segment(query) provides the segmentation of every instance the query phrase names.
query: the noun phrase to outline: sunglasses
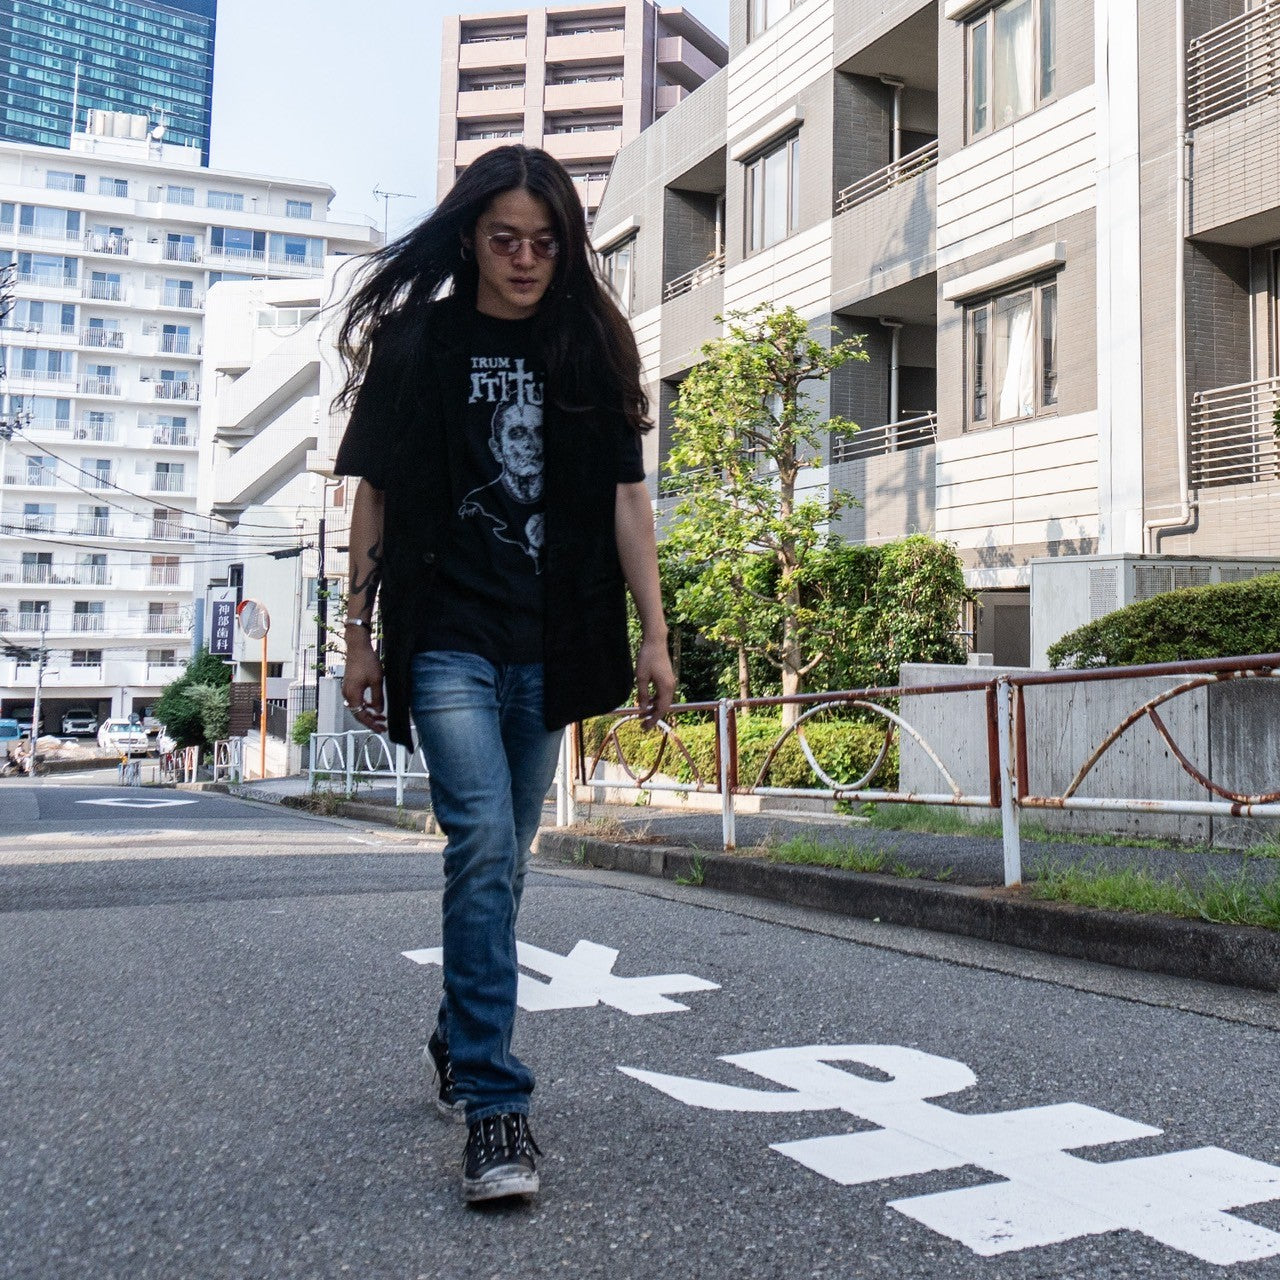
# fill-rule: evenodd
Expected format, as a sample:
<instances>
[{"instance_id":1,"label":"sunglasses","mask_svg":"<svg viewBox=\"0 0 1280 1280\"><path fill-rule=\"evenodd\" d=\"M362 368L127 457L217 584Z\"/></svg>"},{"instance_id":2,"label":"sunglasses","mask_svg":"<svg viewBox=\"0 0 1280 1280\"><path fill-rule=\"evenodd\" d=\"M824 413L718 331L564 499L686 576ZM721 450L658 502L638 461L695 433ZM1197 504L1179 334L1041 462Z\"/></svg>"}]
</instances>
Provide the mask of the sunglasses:
<instances>
[{"instance_id":1,"label":"sunglasses","mask_svg":"<svg viewBox=\"0 0 1280 1280\"><path fill-rule=\"evenodd\" d=\"M528 243L535 257L543 260L556 258L560 246L554 236L542 235L534 237L519 237L511 233L496 233L485 237L491 250L500 257L513 258L518 254L522 245Z\"/></svg>"}]
</instances>

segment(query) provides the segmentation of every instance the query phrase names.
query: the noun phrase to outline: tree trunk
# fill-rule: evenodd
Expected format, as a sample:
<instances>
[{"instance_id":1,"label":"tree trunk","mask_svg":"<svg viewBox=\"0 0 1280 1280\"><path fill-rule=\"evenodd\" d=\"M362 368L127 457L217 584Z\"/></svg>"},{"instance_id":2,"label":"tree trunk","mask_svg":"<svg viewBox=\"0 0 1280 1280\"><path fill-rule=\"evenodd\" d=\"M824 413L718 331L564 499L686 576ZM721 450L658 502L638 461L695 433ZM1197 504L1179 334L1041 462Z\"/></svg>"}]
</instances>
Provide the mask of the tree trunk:
<instances>
[{"instance_id":1,"label":"tree trunk","mask_svg":"<svg viewBox=\"0 0 1280 1280\"><path fill-rule=\"evenodd\" d=\"M738 698L745 700L750 697L750 681L747 650L742 644L737 647L738 663Z\"/></svg>"}]
</instances>

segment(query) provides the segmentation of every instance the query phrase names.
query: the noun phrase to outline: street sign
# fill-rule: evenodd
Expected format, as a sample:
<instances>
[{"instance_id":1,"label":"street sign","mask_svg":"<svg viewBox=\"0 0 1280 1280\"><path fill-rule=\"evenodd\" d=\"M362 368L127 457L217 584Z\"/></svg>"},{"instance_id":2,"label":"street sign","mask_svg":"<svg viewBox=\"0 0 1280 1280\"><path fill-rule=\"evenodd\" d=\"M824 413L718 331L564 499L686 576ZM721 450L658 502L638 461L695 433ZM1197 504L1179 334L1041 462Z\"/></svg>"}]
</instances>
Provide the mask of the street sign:
<instances>
[{"instance_id":1,"label":"street sign","mask_svg":"<svg viewBox=\"0 0 1280 1280\"><path fill-rule=\"evenodd\" d=\"M233 655L234 631L236 602L232 600L217 600L212 602L209 653L216 656L229 657Z\"/></svg>"}]
</instances>

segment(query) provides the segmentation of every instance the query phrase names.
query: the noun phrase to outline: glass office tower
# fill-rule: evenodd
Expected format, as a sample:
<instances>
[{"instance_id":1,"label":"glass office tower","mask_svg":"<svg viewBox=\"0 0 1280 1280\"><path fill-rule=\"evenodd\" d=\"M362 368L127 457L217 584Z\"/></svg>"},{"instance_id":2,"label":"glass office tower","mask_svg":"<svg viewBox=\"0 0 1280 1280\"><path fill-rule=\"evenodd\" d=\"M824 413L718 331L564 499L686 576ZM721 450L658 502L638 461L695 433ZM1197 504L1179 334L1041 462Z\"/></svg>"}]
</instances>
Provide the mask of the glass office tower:
<instances>
[{"instance_id":1,"label":"glass office tower","mask_svg":"<svg viewBox=\"0 0 1280 1280\"><path fill-rule=\"evenodd\" d=\"M4 0L0 5L0 138L67 148L71 132L74 102L77 128L84 129L87 110L99 109L145 115L166 125L165 143L200 147L203 164L208 165L217 0Z\"/></svg>"}]
</instances>

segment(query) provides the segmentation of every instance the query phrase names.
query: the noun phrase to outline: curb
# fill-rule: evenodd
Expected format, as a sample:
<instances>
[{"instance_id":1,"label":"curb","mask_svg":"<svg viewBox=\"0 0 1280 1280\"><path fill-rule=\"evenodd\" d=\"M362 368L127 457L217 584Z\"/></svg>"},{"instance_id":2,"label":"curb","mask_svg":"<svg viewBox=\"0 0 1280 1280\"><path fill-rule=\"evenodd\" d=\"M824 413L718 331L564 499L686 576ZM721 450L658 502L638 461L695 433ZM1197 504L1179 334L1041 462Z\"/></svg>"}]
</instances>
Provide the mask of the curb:
<instances>
[{"instance_id":1,"label":"curb","mask_svg":"<svg viewBox=\"0 0 1280 1280\"><path fill-rule=\"evenodd\" d=\"M692 878L697 860L703 887L783 902L790 905L968 937L1115 966L1273 992L1280 990L1280 935L1263 929L1160 916L1120 913L1032 899L1004 888L981 888L816 867L779 864L763 860L663 846L616 843L581 835L545 830L538 835L538 852L602 869L636 873L665 879Z\"/></svg>"}]
</instances>

